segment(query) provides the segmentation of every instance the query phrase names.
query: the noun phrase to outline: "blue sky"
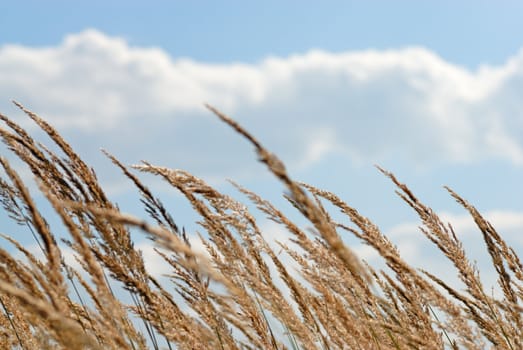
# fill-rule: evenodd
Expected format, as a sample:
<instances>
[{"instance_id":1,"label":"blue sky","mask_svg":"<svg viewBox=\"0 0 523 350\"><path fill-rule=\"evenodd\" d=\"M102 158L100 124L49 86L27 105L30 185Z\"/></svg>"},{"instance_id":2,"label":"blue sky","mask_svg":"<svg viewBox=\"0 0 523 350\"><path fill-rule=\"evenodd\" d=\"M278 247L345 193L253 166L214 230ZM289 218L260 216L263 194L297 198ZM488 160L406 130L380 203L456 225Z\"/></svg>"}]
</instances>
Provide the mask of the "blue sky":
<instances>
[{"instance_id":1,"label":"blue sky","mask_svg":"<svg viewBox=\"0 0 523 350\"><path fill-rule=\"evenodd\" d=\"M113 2L21 1L0 5L0 111L24 123L23 116L8 102L14 98L52 122L93 166L123 209L138 214L138 202L132 195L132 189L98 151L102 146L130 165L145 159L158 164L191 171L228 192L230 188L223 179L231 178L275 201L282 188L256 161L250 145L211 116L202 106L207 101L237 119L286 161L296 178L336 192L383 228L416 265L441 260L416 230L415 216L394 194L392 185L373 167L381 164L411 186L421 199L454 222L473 251L480 251L479 233L474 231L461 210L441 187L448 184L483 211L516 248L522 251L523 207L523 103L520 97L523 84L523 40L522 3L514 1L327 1L323 2L267 1L246 5L244 1L187 1ZM152 187L164 193L178 222L190 227L190 209L164 186L147 177ZM363 257L373 258L362 248Z\"/></svg>"},{"instance_id":2,"label":"blue sky","mask_svg":"<svg viewBox=\"0 0 523 350\"><path fill-rule=\"evenodd\" d=\"M417 45L428 47L444 58L456 64L472 67L485 63L498 64L517 51L521 44L520 36L523 26L520 17L523 6L519 1L409 1L325 1L320 3L311 1L276 1L250 2L247 6L245 1L102 1L77 2L51 0L47 1L0 2L0 28L2 42L32 45L48 45L58 43L65 34L79 32L87 28L96 28L109 35L124 36L133 45L160 47L175 57L186 57L205 62L255 62L269 55L285 56L317 48L335 52L373 48L381 49Z\"/></svg>"}]
</instances>

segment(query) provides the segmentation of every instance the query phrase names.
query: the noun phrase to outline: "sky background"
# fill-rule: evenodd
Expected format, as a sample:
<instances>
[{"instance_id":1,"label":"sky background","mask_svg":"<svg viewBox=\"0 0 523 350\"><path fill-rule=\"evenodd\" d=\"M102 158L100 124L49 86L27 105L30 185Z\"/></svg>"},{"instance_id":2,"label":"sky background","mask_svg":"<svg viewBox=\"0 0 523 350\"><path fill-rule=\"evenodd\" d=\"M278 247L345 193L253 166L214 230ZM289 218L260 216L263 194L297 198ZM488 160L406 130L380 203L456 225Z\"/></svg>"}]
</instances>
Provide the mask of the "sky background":
<instances>
[{"instance_id":1,"label":"sky background","mask_svg":"<svg viewBox=\"0 0 523 350\"><path fill-rule=\"evenodd\" d=\"M126 211L143 216L134 189L98 150L103 147L129 165L144 160L169 167L185 169L243 200L225 180L230 178L282 205L280 184L257 161L251 146L208 112L202 104L209 103L236 119L286 162L292 177L334 192L378 224L415 266L426 267L437 273L445 270L444 258L423 239L412 211L394 193L394 186L373 167L377 164L391 171L433 209L451 222L480 266L489 269L479 233L465 213L441 187L448 185L479 208L521 255L523 251L523 98L523 24L521 17L523 2L509 1L330 1L266 1L248 4L244 1L102 1L79 2L57 1L34 1L0 2L0 111L40 135L10 101L14 98L52 123L95 169L113 199ZM154 189L161 192L176 221L194 233L191 210L173 190L150 177L143 178ZM285 240L285 233L259 217L268 236ZM367 249L348 239L360 256L372 261L376 257ZM139 242L153 265L149 242ZM7 232L16 228L2 220L0 231Z\"/></svg>"}]
</instances>

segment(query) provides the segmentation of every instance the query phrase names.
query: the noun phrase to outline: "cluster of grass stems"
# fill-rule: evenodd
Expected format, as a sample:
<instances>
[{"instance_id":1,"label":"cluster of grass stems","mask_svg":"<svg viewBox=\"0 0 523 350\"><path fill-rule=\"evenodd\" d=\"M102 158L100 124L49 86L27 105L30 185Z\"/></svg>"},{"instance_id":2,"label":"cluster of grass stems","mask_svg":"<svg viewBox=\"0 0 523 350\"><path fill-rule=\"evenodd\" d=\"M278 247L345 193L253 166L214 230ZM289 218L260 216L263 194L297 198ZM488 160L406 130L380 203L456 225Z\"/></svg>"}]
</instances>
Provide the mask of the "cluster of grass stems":
<instances>
[{"instance_id":1,"label":"cluster of grass stems","mask_svg":"<svg viewBox=\"0 0 523 350\"><path fill-rule=\"evenodd\" d=\"M1 234L16 250L0 249L0 348L5 349L319 349L523 349L522 328L523 267L514 251L472 205L447 187L449 194L470 213L483 237L488 254L498 276L499 294L485 291L478 271L470 261L451 225L443 221L392 174L380 169L396 186L398 195L416 212L421 221L420 230L451 262L464 287L456 290L439 277L408 265L394 245L375 224L334 194L293 180L281 161L235 121L209 106L210 111L253 144L260 160L286 188L284 196L309 224L304 229L272 204L251 191L236 185L258 214L251 213L246 205L218 191L190 173L144 163L128 168L110 154L105 154L135 186L140 194L148 220L125 215L105 194L94 173L52 126L32 112L15 102L53 141L56 152L36 141L26 130L3 114L0 135L7 148L29 167L42 193L61 220L60 235L53 232L18 172L2 157L3 174L0 178L0 197L4 209L11 218L31 231L41 250L38 255L10 236ZM199 217L199 224L205 232L201 238L207 254L194 250L188 237L161 202L137 176L140 171L160 177L185 197ZM167 285L147 271L141 252L135 248L130 231L137 229L152 240L170 271ZM345 235L354 236L377 251L388 267L379 271L359 260L341 238ZM278 251L266 239L255 218L261 214L280 225L293 238L286 244L280 241ZM345 223L335 221L326 209L326 203L340 210L347 219ZM73 251L80 268L74 269L64 261L64 249ZM127 304L121 299L122 287L132 296ZM293 266L283 260L280 251L293 260Z\"/></svg>"}]
</instances>

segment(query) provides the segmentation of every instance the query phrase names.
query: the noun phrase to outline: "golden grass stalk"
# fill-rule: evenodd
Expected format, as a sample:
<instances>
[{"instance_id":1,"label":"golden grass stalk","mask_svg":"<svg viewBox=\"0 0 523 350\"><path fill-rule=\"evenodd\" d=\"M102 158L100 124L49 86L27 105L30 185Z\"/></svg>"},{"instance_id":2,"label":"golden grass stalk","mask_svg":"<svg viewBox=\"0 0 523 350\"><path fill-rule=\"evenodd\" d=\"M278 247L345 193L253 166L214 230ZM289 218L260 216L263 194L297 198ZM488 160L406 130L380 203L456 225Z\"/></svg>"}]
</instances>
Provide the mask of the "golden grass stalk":
<instances>
[{"instance_id":1,"label":"golden grass stalk","mask_svg":"<svg viewBox=\"0 0 523 350\"><path fill-rule=\"evenodd\" d=\"M253 145L260 160L288 191L284 196L314 230L293 222L286 213L250 190L233 184L258 210L254 214L243 202L222 193L190 173L146 163L132 167L125 166L115 157L104 151L110 160L136 188L141 197L145 213L153 222L125 214L106 195L94 172L51 125L21 105L15 102L49 137L60 152L35 141L29 133L9 118L0 114L0 136L8 151L20 159L32 173L38 185L33 194L6 157L0 158L3 174L0 178L0 202L7 216L31 233L42 254L36 254L13 235L1 235L15 249L0 248L0 348L27 349L452 349L521 349L523 342L522 320L523 268L518 256L489 222L467 201L449 188L449 193L474 219L498 277L499 297L486 291L481 282L481 273L470 261L454 229L421 201L391 173L378 169L396 185L398 195L417 213L421 222L420 232L452 263L465 288L460 291L429 271L418 270L403 259L401 253L373 222L333 193L292 179L282 162L239 124L211 106L206 107ZM198 216L202 233L198 235L207 251L205 255L192 248L190 236L161 201L140 179L137 173L144 172L158 176L183 195ZM131 228L138 228L158 246L156 252L170 270L166 280L149 271L131 236ZM367 262L362 262L344 242L342 234L350 234L375 249L387 265L388 270L377 270ZM291 240L279 240L277 251L258 224L260 212L285 229ZM61 221L61 226L51 227L33 199L35 194L46 198ZM348 222L335 222L324 204L330 203L344 214ZM72 251L80 267L76 269L68 265L63 256Z\"/></svg>"}]
</instances>

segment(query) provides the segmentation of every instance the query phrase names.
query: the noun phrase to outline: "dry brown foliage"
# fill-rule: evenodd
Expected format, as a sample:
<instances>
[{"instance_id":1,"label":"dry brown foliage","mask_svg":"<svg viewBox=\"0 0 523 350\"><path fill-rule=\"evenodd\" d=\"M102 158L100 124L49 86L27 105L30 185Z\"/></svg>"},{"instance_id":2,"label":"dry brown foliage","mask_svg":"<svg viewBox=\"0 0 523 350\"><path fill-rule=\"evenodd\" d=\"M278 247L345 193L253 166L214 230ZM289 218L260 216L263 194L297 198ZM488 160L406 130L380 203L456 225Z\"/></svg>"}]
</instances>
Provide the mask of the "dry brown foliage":
<instances>
[{"instance_id":1,"label":"dry brown foliage","mask_svg":"<svg viewBox=\"0 0 523 350\"><path fill-rule=\"evenodd\" d=\"M4 174L0 179L0 198L4 209L11 218L31 231L42 252L42 259L11 237L2 235L16 250L0 249L0 348L5 349L282 349L523 349L523 330L521 300L523 296L523 267L517 255L473 206L449 188L450 195L470 213L482 235L498 277L499 299L483 288L479 272L470 261L451 225L444 222L392 174L380 169L396 186L398 194L421 218L421 232L450 260L465 288L457 291L440 277L413 267L403 260L399 251L375 224L334 194L293 180L281 161L235 121L209 106L211 111L253 145L259 158L287 189L285 197L309 223L310 231L304 229L271 203L239 185L234 186L262 213L285 229L293 237L289 244L280 243L279 252L265 238L254 214L244 204L218 191L190 173L144 163L140 166L128 167L106 152L110 159L137 188L151 223L122 213L108 198L95 175L54 128L35 114L16 103L50 138L59 151L55 152L35 141L29 133L6 116L1 115L0 137L9 150L28 166L37 182L39 191L45 196L63 223L59 235L50 227L21 177L4 157L0 159ZM185 231L178 226L162 203L136 175L136 171L158 175L186 198L200 218L207 255L194 250ZM162 248L156 251L171 269L170 284L164 285L147 270L141 252L134 247L130 229L138 228ZM359 260L341 237L348 234L353 235L376 250L387 264L387 271L377 271ZM347 223L335 222L325 207L326 202L339 209L348 218ZM63 256L64 249L72 250L81 267L81 272L68 266ZM120 298L122 287L130 293L132 302L127 304Z\"/></svg>"}]
</instances>

